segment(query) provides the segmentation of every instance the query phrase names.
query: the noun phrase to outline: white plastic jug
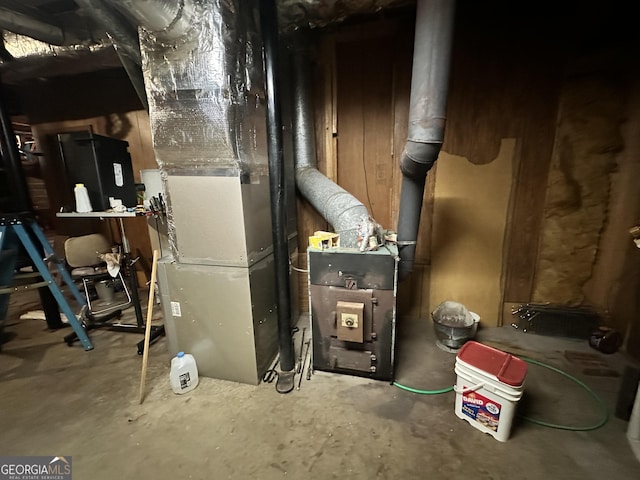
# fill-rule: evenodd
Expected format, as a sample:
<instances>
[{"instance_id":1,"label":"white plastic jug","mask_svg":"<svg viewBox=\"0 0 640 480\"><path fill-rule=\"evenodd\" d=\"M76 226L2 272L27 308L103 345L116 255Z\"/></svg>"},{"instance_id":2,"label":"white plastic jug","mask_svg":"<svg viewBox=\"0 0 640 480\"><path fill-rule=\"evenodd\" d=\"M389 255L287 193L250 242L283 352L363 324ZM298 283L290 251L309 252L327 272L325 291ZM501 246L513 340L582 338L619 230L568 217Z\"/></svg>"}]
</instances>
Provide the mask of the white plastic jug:
<instances>
[{"instance_id":1,"label":"white plastic jug","mask_svg":"<svg viewBox=\"0 0 640 480\"><path fill-rule=\"evenodd\" d=\"M74 191L76 206L76 212L81 213L92 212L92 206L89 197L87 189L84 184L80 183L75 185Z\"/></svg>"},{"instance_id":2,"label":"white plastic jug","mask_svg":"<svg viewBox=\"0 0 640 480\"><path fill-rule=\"evenodd\" d=\"M171 360L170 379L171 388L175 394L183 394L195 389L199 382L197 366L194 357L190 354L185 354L184 352L180 352Z\"/></svg>"}]
</instances>

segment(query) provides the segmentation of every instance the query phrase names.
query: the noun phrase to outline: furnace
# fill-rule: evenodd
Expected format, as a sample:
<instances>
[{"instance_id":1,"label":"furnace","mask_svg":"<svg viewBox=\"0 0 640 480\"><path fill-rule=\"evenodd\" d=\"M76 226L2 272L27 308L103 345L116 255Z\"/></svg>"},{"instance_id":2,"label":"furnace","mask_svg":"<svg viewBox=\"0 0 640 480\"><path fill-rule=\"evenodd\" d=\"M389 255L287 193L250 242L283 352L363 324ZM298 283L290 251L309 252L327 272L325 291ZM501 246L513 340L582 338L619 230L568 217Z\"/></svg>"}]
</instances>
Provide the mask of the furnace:
<instances>
[{"instance_id":1,"label":"furnace","mask_svg":"<svg viewBox=\"0 0 640 480\"><path fill-rule=\"evenodd\" d=\"M313 369L360 376L389 381L393 381L395 334L397 270L398 261L397 248L393 245L388 245L374 251L360 252L357 248L308 249L309 281L309 291L313 337Z\"/></svg>"}]
</instances>

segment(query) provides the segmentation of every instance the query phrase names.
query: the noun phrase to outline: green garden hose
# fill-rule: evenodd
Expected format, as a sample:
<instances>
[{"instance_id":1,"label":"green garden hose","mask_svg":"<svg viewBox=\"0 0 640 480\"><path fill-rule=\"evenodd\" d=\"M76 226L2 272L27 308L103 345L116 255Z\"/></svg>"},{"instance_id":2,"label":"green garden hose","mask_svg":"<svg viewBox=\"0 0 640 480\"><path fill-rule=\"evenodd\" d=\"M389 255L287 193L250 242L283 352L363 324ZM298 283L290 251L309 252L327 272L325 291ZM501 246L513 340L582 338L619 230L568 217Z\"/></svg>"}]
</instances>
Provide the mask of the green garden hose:
<instances>
[{"instance_id":1,"label":"green garden hose","mask_svg":"<svg viewBox=\"0 0 640 480\"><path fill-rule=\"evenodd\" d=\"M434 395L446 393L452 391L454 387L452 386L446 388L435 390L424 390L416 389L411 387L405 386L394 381L393 385L399 388L413 393L427 395Z\"/></svg>"},{"instance_id":2,"label":"green garden hose","mask_svg":"<svg viewBox=\"0 0 640 480\"><path fill-rule=\"evenodd\" d=\"M606 403L586 384L575 377L557 368L539 361L526 357L518 357L530 364L536 365L553 371L567 378L580 386L592 396L600 408L602 413L602 419L593 425L583 426L573 426L556 424L533 418L522 415L519 415L520 418L534 424L549 428L574 431L590 431L600 428L608 422L609 414ZM422 390L406 386L394 381L393 385L403 390L418 394L429 395L434 395L447 393L454 390L454 386L436 390Z\"/></svg>"},{"instance_id":3,"label":"green garden hose","mask_svg":"<svg viewBox=\"0 0 640 480\"><path fill-rule=\"evenodd\" d=\"M569 374L555 367L533 359L525 357L519 357L528 363L546 368L559 374L571 380L580 386L592 396L600 408L602 413L602 419L593 425L583 426L572 426L555 424L522 415L519 415L519 417L529 422L545 427L564 430L577 431L589 431L597 429L601 427L607 423L609 418L609 413L606 403L588 386L585 383Z\"/></svg>"}]
</instances>

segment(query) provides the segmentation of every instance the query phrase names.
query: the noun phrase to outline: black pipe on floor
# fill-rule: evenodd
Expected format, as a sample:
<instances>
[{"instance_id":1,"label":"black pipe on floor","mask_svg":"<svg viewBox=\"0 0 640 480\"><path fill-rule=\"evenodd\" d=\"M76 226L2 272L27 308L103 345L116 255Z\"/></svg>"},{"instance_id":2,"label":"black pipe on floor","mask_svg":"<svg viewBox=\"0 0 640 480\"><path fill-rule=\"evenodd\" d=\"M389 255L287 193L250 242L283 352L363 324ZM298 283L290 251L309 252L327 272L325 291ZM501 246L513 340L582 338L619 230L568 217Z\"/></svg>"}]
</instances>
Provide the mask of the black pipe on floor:
<instances>
[{"instance_id":1,"label":"black pipe on floor","mask_svg":"<svg viewBox=\"0 0 640 480\"><path fill-rule=\"evenodd\" d=\"M281 393L286 393L294 389L294 372L295 356L291 328L291 319L287 214L285 175L281 111L276 82L276 74L278 66L278 35L277 8L274 0L265 0L260 2L261 8L261 27L264 50L265 80L266 92L268 165L270 188L273 244L275 267L279 345L280 353L280 370L275 390Z\"/></svg>"}]
</instances>

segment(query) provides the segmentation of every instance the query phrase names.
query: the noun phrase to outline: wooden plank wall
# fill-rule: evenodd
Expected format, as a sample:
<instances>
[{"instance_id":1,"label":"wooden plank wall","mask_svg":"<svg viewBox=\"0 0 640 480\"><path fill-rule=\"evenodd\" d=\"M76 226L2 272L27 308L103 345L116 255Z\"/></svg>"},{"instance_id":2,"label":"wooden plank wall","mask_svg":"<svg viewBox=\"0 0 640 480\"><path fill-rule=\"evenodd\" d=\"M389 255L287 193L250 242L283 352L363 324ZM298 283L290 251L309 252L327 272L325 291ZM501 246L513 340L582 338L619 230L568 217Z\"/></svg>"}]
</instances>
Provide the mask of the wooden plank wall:
<instances>
[{"instance_id":1,"label":"wooden plank wall","mask_svg":"<svg viewBox=\"0 0 640 480\"><path fill-rule=\"evenodd\" d=\"M553 32L543 38L534 33L541 18L510 19L475 5L464 5L458 13L456 20L444 152L463 157L475 164L488 163L497 157L503 138L516 138L515 178L508 218L504 252L506 266L502 278L504 301L522 302L530 299L538 246L538 235L555 130L555 117L562 76L563 50L555 45ZM399 161L406 139L412 56L413 20L410 15L361 25L344 26L321 37L316 72L316 112L319 167L321 171L336 172L334 179L371 209L377 221L387 228L396 229L401 179ZM399 288L398 314L423 317L429 314L429 268L431 261L431 227L437 166L429 173L423 206L414 273ZM308 205L302 202L299 209L300 251L304 253L310 225L320 228L325 226ZM301 295L307 295L301 278Z\"/></svg>"},{"instance_id":2,"label":"wooden plank wall","mask_svg":"<svg viewBox=\"0 0 640 480\"><path fill-rule=\"evenodd\" d=\"M391 228L391 198L393 182L393 153L392 68L392 45L388 38L383 37L342 42L336 53L337 87L337 162L338 171L337 182L366 206L375 220L385 228Z\"/></svg>"},{"instance_id":3,"label":"wooden plank wall","mask_svg":"<svg viewBox=\"0 0 640 480\"><path fill-rule=\"evenodd\" d=\"M368 207L376 221L385 229L396 229L401 181L399 162L406 140L412 56L413 20L408 18L374 23L327 34L319 44L314 74L315 86L315 110L318 169L351 193ZM400 314L423 315L428 295L428 273L431 218L429 214L433 207L433 175L429 175L423 207L423 217L414 274L402 287L399 304ZM305 266L307 237L315 230L328 228L327 224L303 198L298 200L298 227L300 243L300 266ZM306 275L299 276L300 304L303 312L308 305Z\"/></svg>"}]
</instances>

